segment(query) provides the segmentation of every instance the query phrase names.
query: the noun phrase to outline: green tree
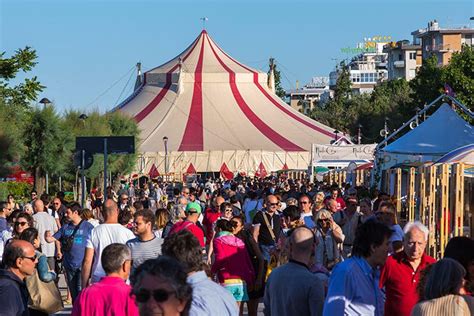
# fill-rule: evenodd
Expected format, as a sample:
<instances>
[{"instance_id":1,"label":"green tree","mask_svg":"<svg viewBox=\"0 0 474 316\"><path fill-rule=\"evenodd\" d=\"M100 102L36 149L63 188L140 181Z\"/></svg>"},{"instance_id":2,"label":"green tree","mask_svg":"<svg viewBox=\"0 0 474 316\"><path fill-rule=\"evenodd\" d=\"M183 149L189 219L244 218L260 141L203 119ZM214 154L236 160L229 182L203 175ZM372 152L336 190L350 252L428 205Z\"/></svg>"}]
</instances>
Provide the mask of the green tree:
<instances>
[{"instance_id":1,"label":"green tree","mask_svg":"<svg viewBox=\"0 0 474 316\"><path fill-rule=\"evenodd\" d=\"M347 134L354 123L356 114L354 113L355 107L352 105L357 104L350 99L353 98L349 71L343 61L338 69L338 77L334 91L334 97L324 105L315 107L310 114L310 117L324 124L326 124Z\"/></svg>"},{"instance_id":2,"label":"green tree","mask_svg":"<svg viewBox=\"0 0 474 316\"><path fill-rule=\"evenodd\" d=\"M336 83L336 86L334 90L334 101L339 102L345 103L352 95L352 84L350 78L350 73L348 67L342 61L337 71L338 75Z\"/></svg>"},{"instance_id":3,"label":"green tree","mask_svg":"<svg viewBox=\"0 0 474 316\"><path fill-rule=\"evenodd\" d=\"M14 55L9 58L5 57L5 52L0 53L0 154L0 174L5 175L9 173L12 165L18 162L24 149L22 138L23 131L27 124L25 124L30 114L30 102L35 100L44 87L38 81L36 77L29 79L25 79L21 82L14 85L10 84L17 76L21 72L27 73L32 70L36 63L37 56L36 51L28 47L16 51Z\"/></svg>"},{"instance_id":4,"label":"green tree","mask_svg":"<svg viewBox=\"0 0 474 316\"><path fill-rule=\"evenodd\" d=\"M474 49L470 46L464 45L461 51L453 54L449 64L443 68L442 77L442 81L450 85L456 94L456 98L458 99L470 109L474 111Z\"/></svg>"},{"instance_id":5,"label":"green tree","mask_svg":"<svg viewBox=\"0 0 474 316\"><path fill-rule=\"evenodd\" d=\"M5 58L5 52L0 53L0 97L8 105L20 106L28 109L29 105L29 102L36 100L38 93L42 91L44 88L37 79L37 77L27 78L22 82L14 86L10 86L11 80L16 78L18 73L21 71L26 73L32 70L37 63L36 61L37 57L36 51L27 46L23 49L18 49L13 56L9 58Z\"/></svg>"},{"instance_id":6,"label":"green tree","mask_svg":"<svg viewBox=\"0 0 474 316\"><path fill-rule=\"evenodd\" d=\"M422 108L424 104L428 104L433 101L443 93L443 84L442 75L443 69L438 64L438 60L435 54L428 58L424 59L422 65L418 71L416 77L410 81L410 85L412 89L412 93L413 103L417 106Z\"/></svg>"},{"instance_id":7,"label":"green tree","mask_svg":"<svg viewBox=\"0 0 474 316\"><path fill-rule=\"evenodd\" d=\"M274 62L274 58L270 58L270 63L269 67L270 67L269 71L267 73L268 76L270 76L271 68L273 67L274 76L275 84L275 94L282 99L284 99L286 94L286 93L282 86L281 81L281 74L279 70L278 71L277 66Z\"/></svg>"},{"instance_id":8,"label":"green tree","mask_svg":"<svg viewBox=\"0 0 474 316\"><path fill-rule=\"evenodd\" d=\"M31 114L30 119L24 123L27 127L23 133L24 145L27 149L21 159L22 167L34 174L35 182L35 188L39 193L43 191L44 187L44 177L46 173L59 173L64 172L67 162L71 160L71 155L73 144L72 136L64 122L56 112L53 105L48 105L41 108L35 108Z\"/></svg>"},{"instance_id":9,"label":"green tree","mask_svg":"<svg viewBox=\"0 0 474 316\"><path fill-rule=\"evenodd\" d=\"M65 115L64 119L67 126L69 126L73 137L84 136L135 136L135 143L138 144L139 140L138 138L139 132L137 123L134 119L119 112L113 112L104 114L94 111L86 113L87 119L80 119L81 112L74 110L70 110ZM135 165L136 161L136 154L122 155L112 154L108 156L108 170L114 175L118 177L124 174L130 173ZM100 184L103 178L103 170L104 156L97 153L94 157L94 163L86 172L86 177L90 179L93 183ZM68 167L68 180L74 181L77 170L71 161Z\"/></svg>"}]
</instances>

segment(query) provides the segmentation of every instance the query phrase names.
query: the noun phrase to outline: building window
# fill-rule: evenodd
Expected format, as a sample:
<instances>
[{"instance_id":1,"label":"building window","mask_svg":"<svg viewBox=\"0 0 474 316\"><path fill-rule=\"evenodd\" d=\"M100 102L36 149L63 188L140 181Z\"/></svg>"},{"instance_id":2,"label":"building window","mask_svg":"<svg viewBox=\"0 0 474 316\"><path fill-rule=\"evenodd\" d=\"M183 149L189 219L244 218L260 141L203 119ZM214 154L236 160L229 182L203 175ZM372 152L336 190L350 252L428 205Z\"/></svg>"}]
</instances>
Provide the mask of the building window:
<instances>
[{"instance_id":1,"label":"building window","mask_svg":"<svg viewBox=\"0 0 474 316\"><path fill-rule=\"evenodd\" d=\"M409 55L409 59L412 60L416 60L416 52L410 52Z\"/></svg>"}]
</instances>

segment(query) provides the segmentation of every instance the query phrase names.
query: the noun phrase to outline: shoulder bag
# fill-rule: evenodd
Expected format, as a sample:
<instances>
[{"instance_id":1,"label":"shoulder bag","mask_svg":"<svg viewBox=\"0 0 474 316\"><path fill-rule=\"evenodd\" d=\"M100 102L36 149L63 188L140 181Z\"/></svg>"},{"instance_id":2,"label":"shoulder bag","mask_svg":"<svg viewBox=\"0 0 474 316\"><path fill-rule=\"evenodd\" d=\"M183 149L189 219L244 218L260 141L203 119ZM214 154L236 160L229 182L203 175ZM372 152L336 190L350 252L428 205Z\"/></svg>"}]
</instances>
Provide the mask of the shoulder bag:
<instances>
[{"instance_id":1,"label":"shoulder bag","mask_svg":"<svg viewBox=\"0 0 474 316\"><path fill-rule=\"evenodd\" d=\"M49 314L53 314L64 309L62 300L61 295L54 281L48 282L44 282L40 280L37 270L35 269L34 273L26 278L26 284L29 294L29 299L28 306L33 309Z\"/></svg>"}]
</instances>

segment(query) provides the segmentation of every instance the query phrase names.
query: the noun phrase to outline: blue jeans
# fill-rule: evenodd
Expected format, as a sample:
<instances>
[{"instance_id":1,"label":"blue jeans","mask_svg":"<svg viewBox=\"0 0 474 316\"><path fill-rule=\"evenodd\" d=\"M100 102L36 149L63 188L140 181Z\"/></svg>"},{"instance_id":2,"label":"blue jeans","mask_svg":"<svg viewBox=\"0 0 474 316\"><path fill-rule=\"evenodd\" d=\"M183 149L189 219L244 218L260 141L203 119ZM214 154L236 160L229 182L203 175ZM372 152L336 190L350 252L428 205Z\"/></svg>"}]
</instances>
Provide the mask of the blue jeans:
<instances>
[{"instance_id":1,"label":"blue jeans","mask_svg":"<svg viewBox=\"0 0 474 316\"><path fill-rule=\"evenodd\" d=\"M270 262L271 253L272 253L276 246L274 244L272 245L267 245L259 244L264 260L268 263Z\"/></svg>"},{"instance_id":2,"label":"blue jeans","mask_svg":"<svg viewBox=\"0 0 474 316\"><path fill-rule=\"evenodd\" d=\"M79 294L82 289L81 284L81 268L73 269L69 269L65 267L66 281L72 297L73 304L76 298Z\"/></svg>"}]
</instances>

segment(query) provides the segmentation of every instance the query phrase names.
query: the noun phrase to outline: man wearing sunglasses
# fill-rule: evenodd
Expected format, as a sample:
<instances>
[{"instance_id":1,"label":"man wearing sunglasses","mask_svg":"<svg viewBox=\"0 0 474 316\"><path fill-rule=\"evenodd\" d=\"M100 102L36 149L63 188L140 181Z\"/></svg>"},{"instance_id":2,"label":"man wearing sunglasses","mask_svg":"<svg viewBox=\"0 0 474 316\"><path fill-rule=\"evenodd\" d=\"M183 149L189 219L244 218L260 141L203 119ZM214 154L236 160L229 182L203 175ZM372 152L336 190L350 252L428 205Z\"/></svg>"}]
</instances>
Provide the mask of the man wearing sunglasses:
<instances>
[{"instance_id":1,"label":"man wearing sunglasses","mask_svg":"<svg viewBox=\"0 0 474 316\"><path fill-rule=\"evenodd\" d=\"M138 309L132 296L130 295L131 289L130 285L125 283L129 276L131 267L131 254L129 248L123 244L113 243L104 248L101 259L102 267L106 274L100 281L82 290L73 307L72 315L87 315L134 316L139 316Z\"/></svg>"},{"instance_id":2,"label":"man wearing sunglasses","mask_svg":"<svg viewBox=\"0 0 474 316\"><path fill-rule=\"evenodd\" d=\"M3 256L3 261L4 269L0 269L0 314L5 315L28 315L28 292L24 281L26 277L33 274L38 261L36 256L34 247L28 242L21 240L14 240L6 246Z\"/></svg>"},{"instance_id":3,"label":"man wearing sunglasses","mask_svg":"<svg viewBox=\"0 0 474 316\"><path fill-rule=\"evenodd\" d=\"M313 205L309 196L307 195L301 195L299 199L299 211L300 209L302 219L303 219L306 226L311 229L315 227L315 223L313 219L312 207Z\"/></svg>"},{"instance_id":4,"label":"man wearing sunglasses","mask_svg":"<svg viewBox=\"0 0 474 316\"><path fill-rule=\"evenodd\" d=\"M275 249L281 229L280 218L277 212L280 203L277 197L273 195L266 196L265 209L261 211L257 212L253 220L253 236L259 245L265 260L269 263L271 254Z\"/></svg>"}]
</instances>

